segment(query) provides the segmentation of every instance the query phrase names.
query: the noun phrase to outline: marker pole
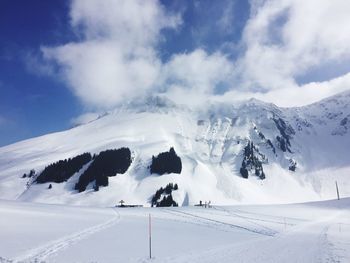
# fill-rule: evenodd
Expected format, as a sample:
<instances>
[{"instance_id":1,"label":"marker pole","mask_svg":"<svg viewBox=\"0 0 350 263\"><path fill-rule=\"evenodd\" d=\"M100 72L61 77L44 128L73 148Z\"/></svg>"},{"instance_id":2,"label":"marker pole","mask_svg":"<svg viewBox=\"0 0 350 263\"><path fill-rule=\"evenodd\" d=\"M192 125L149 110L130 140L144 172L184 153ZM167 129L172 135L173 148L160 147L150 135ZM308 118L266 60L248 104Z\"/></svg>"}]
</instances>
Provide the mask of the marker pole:
<instances>
[{"instance_id":1,"label":"marker pole","mask_svg":"<svg viewBox=\"0 0 350 263\"><path fill-rule=\"evenodd\" d=\"M338 201L340 199L339 195L339 191L337 183L337 181L335 181L337 194Z\"/></svg>"},{"instance_id":2,"label":"marker pole","mask_svg":"<svg viewBox=\"0 0 350 263\"><path fill-rule=\"evenodd\" d=\"M151 260L152 256L152 233L151 229L152 231L151 226L151 214L149 214L149 257Z\"/></svg>"}]
</instances>

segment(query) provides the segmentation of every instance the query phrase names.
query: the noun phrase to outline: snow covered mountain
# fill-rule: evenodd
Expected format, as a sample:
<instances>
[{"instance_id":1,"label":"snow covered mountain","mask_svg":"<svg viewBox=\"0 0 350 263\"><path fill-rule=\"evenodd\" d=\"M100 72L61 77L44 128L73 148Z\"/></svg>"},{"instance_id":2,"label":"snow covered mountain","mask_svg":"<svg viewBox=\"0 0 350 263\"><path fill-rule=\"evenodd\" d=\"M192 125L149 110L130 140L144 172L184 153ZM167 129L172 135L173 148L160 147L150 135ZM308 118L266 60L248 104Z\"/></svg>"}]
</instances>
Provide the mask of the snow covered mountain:
<instances>
[{"instance_id":1,"label":"snow covered mountain","mask_svg":"<svg viewBox=\"0 0 350 263\"><path fill-rule=\"evenodd\" d=\"M348 91L308 106L295 108L280 108L274 105L253 99L242 102L221 103L212 101L197 107L182 106L164 97L154 97L130 103L89 123L68 130L31 139L0 148L0 198L4 199L50 203L89 205L115 205L121 198L128 203L149 205L156 191L170 183L177 184L178 188L172 192L173 199L180 205L197 204L200 200L220 204L249 203L285 203L336 198L335 183L337 180L341 196L350 196L350 184L348 178L350 171L350 92ZM22 178L23 174L35 169L38 175L50 164L88 152L97 155L104 150L128 148L131 154L131 163L125 172L109 178L109 185L95 191L93 179L87 182L86 189L80 192L75 190L77 182L93 161L89 159L76 174L60 183L51 182L37 183L35 176ZM149 173L153 156L169 151L172 146L181 160L181 172L160 175Z\"/></svg>"}]
</instances>

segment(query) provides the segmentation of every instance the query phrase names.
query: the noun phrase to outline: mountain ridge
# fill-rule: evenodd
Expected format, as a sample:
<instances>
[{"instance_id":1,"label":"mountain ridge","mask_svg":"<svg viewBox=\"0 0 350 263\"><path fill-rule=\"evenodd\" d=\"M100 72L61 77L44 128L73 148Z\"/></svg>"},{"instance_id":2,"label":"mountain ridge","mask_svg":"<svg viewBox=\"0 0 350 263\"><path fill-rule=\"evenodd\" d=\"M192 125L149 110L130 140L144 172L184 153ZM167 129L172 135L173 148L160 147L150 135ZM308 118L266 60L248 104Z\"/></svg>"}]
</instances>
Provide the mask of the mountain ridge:
<instances>
[{"instance_id":1,"label":"mountain ridge","mask_svg":"<svg viewBox=\"0 0 350 263\"><path fill-rule=\"evenodd\" d=\"M346 175L350 170L350 163L346 158L349 147L350 92L348 91L310 105L292 108L281 108L273 104L253 99L247 101L227 103L212 102L200 107L192 108L180 106L165 97L146 98L147 104L141 101L130 103L87 124L78 126L72 129L27 140L0 148L0 198L40 202L91 205L112 205L121 199L131 202L149 205L149 201L156 190L170 183L178 183L179 189L174 195L174 200L180 204L193 204L205 199L220 204L245 203L277 203L310 201L334 198L334 181L338 179L342 194L350 195ZM84 152L95 154L102 150L129 147L133 155L133 161L126 174L119 174L111 179L109 186L100 188L99 192L94 192L91 184L85 193L76 193L72 187L79 174L74 175L72 180L59 184L52 183L53 188L47 191L47 185L34 184L27 191L25 179L19 177L33 168L39 172L51 163L78 155ZM152 175L148 169L152 157L167 150L173 146L183 162L183 170L181 174ZM241 170L244 165L248 172L248 179L243 178ZM251 144L250 158L244 149ZM257 175L263 171L266 177L263 181Z\"/></svg>"}]
</instances>

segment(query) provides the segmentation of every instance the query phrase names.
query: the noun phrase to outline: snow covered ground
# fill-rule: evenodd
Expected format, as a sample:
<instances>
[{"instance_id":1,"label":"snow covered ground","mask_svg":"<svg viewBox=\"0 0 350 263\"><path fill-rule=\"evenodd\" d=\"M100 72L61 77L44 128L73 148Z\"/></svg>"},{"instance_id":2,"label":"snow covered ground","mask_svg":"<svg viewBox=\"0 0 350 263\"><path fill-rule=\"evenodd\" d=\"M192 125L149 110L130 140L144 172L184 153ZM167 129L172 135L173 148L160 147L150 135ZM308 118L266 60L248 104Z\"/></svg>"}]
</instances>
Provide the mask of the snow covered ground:
<instances>
[{"instance_id":1,"label":"snow covered ground","mask_svg":"<svg viewBox=\"0 0 350 263\"><path fill-rule=\"evenodd\" d=\"M0 201L0 262L308 262L350 262L350 197L345 199L301 204L275 205L214 206L210 208L197 207L159 208L100 208L30 203L15 201ZM153 234L153 258L148 260L148 214L152 214Z\"/></svg>"},{"instance_id":2,"label":"snow covered ground","mask_svg":"<svg viewBox=\"0 0 350 263\"><path fill-rule=\"evenodd\" d=\"M314 104L299 108L282 108L256 100L234 103L210 103L204 107L191 109L160 98L154 98L150 101L131 104L116 110L90 123L68 130L31 139L0 148L0 262L207 262L350 262L350 183L348 179L350 170L349 156L350 140L350 92L346 92ZM102 150L125 147L131 148L133 161L127 172L109 178L109 185L95 192L91 182L86 191L79 193L73 188L87 164L64 183L57 183L31 184L32 178L22 178L23 173L28 173L31 168L39 172L51 163L86 152L98 153ZM183 207L160 208L114 208L115 203L122 199L130 203L150 206L150 200L159 187L164 187L169 183L176 183L180 188L173 192L173 198ZM149 167L153 156L168 150L173 146L182 161L182 173L160 175L150 174ZM240 174L245 146L252 141L261 154L266 179L262 180L252 174L245 180ZM148 214L152 214L153 232L153 258L148 260ZM200 200L210 200L216 205L208 209L192 206ZM336 196L335 180L339 186L341 200L301 203L331 199ZM290 140L290 150L283 149L279 140L281 136ZM289 170L291 161L298 163L295 172Z\"/></svg>"}]
</instances>

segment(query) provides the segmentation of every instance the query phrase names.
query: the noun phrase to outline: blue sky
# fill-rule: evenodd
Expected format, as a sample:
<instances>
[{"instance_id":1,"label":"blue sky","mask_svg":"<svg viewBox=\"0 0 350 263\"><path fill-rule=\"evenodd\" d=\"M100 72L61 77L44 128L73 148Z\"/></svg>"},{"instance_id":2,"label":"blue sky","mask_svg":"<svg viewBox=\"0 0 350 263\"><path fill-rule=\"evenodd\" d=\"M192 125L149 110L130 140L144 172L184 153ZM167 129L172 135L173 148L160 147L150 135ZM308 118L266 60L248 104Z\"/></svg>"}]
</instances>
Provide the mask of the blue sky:
<instances>
[{"instance_id":1,"label":"blue sky","mask_svg":"<svg viewBox=\"0 0 350 263\"><path fill-rule=\"evenodd\" d=\"M68 3L63 1L42 1L38 0L30 1L5 0L0 2L0 32L1 36L0 49L0 115L2 119L0 123L0 146L23 139L70 127L69 119L81 112L81 106L79 102L63 84L53 78L33 74L27 69L26 59L29 54L35 53L40 45L61 43L75 36L69 31L68 20Z\"/></svg>"},{"instance_id":2,"label":"blue sky","mask_svg":"<svg viewBox=\"0 0 350 263\"><path fill-rule=\"evenodd\" d=\"M87 114L107 111L119 105L124 101L160 93L184 103L199 103L211 97L227 99L255 97L284 106L305 105L349 88L350 80L350 35L348 14L350 10L349 1L336 0L332 5L311 0L306 3L298 0L269 1L255 0L248 1L234 0L211 1L207 0L192 0L133 1L119 0L91 1L77 0L71 1L1 0L0 8L0 146L5 145L24 139L70 128Z\"/></svg>"}]
</instances>

